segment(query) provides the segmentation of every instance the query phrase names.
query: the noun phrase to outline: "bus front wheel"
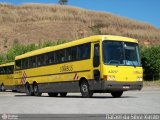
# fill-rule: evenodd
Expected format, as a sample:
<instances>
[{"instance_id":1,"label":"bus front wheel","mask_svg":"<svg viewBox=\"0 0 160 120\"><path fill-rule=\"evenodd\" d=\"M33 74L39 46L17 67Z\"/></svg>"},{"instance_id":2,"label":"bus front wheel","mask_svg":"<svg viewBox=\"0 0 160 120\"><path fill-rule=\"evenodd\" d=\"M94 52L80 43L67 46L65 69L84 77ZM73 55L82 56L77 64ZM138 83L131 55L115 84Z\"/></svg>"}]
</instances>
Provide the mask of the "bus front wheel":
<instances>
[{"instance_id":1,"label":"bus front wheel","mask_svg":"<svg viewBox=\"0 0 160 120\"><path fill-rule=\"evenodd\" d=\"M37 84L34 84L33 87L33 92L35 96L41 96L42 94L43 93L39 92L39 88Z\"/></svg>"},{"instance_id":2,"label":"bus front wheel","mask_svg":"<svg viewBox=\"0 0 160 120\"><path fill-rule=\"evenodd\" d=\"M113 91L115 92L111 92L112 97L117 98L122 96L123 92L124 91Z\"/></svg>"},{"instance_id":3,"label":"bus front wheel","mask_svg":"<svg viewBox=\"0 0 160 120\"><path fill-rule=\"evenodd\" d=\"M93 91L90 90L89 85L87 81L82 81L80 85L80 91L82 95L82 97L87 98L89 98L93 96Z\"/></svg>"}]
</instances>

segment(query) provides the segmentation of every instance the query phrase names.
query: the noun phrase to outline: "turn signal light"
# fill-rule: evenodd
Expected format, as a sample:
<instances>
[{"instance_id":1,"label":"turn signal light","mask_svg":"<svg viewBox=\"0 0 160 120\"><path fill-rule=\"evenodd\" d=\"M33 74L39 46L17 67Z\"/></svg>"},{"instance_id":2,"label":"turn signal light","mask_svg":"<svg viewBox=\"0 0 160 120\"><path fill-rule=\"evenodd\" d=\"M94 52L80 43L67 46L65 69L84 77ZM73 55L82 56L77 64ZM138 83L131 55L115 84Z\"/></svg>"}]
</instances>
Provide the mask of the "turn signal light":
<instances>
[{"instance_id":1,"label":"turn signal light","mask_svg":"<svg viewBox=\"0 0 160 120\"><path fill-rule=\"evenodd\" d=\"M143 81L143 78L141 77L137 77L137 81Z\"/></svg>"},{"instance_id":2,"label":"turn signal light","mask_svg":"<svg viewBox=\"0 0 160 120\"><path fill-rule=\"evenodd\" d=\"M103 75L103 80L107 80L107 75Z\"/></svg>"},{"instance_id":3,"label":"turn signal light","mask_svg":"<svg viewBox=\"0 0 160 120\"><path fill-rule=\"evenodd\" d=\"M115 80L115 76L113 75L103 75L103 80L114 81Z\"/></svg>"}]
</instances>

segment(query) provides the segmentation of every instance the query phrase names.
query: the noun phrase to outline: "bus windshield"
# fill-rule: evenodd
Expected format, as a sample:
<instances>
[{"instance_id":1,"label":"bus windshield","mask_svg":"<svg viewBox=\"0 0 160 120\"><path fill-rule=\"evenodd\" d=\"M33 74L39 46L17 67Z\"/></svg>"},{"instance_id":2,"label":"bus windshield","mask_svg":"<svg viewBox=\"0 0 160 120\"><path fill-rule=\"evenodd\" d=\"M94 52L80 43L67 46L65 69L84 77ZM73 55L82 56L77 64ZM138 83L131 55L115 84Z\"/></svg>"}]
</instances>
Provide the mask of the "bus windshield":
<instances>
[{"instance_id":1,"label":"bus windshield","mask_svg":"<svg viewBox=\"0 0 160 120\"><path fill-rule=\"evenodd\" d=\"M137 66L141 66L139 51L139 48L137 43L128 42L114 41L103 41L103 58L104 64L119 65Z\"/></svg>"}]
</instances>

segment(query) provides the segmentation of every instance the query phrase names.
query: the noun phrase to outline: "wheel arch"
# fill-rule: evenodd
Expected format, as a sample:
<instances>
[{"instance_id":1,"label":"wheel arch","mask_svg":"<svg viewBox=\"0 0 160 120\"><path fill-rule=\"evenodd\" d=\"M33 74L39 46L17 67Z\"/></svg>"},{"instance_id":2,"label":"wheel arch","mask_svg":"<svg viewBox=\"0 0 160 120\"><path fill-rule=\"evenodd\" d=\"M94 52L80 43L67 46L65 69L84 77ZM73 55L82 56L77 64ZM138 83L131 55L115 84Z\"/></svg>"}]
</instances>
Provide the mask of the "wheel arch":
<instances>
[{"instance_id":1,"label":"wheel arch","mask_svg":"<svg viewBox=\"0 0 160 120\"><path fill-rule=\"evenodd\" d=\"M29 84L28 80L25 84L25 87L28 83L29 86Z\"/></svg>"},{"instance_id":2,"label":"wheel arch","mask_svg":"<svg viewBox=\"0 0 160 120\"><path fill-rule=\"evenodd\" d=\"M33 81L33 85L37 84L37 82L35 81Z\"/></svg>"},{"instance_id":3,"label":"wheel arch","mask_svg":"<svg viewBox=\"0 0 160 120\"><path fill-rule=\"evenodd\" d=\"M87 79L85 77L81 77L79 81L79 86L80 86L82 82L86 81L88 83Z\"/></svg>"}]
</instances>

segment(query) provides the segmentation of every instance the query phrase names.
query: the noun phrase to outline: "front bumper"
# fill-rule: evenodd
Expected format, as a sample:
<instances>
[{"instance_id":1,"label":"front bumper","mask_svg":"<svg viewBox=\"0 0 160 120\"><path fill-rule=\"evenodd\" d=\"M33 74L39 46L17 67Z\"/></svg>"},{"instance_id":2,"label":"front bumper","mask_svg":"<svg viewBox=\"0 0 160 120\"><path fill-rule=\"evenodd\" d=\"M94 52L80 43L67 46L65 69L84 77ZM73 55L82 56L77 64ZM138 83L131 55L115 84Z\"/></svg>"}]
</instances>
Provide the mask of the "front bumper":
<instances>
[{"instance_id":1,"label":"front bumper","mask_svg":"<svg viewBox=\"0 0 160 120\"><path fill-rule=\"evenodd\" d=\"M125 82L111 81L104 81L102 87L103 85L104 90L107 91L121 91L136 90L141 90L143 86L143 82L142 81L134 82Z\"/></svg>"}]
</instances>

